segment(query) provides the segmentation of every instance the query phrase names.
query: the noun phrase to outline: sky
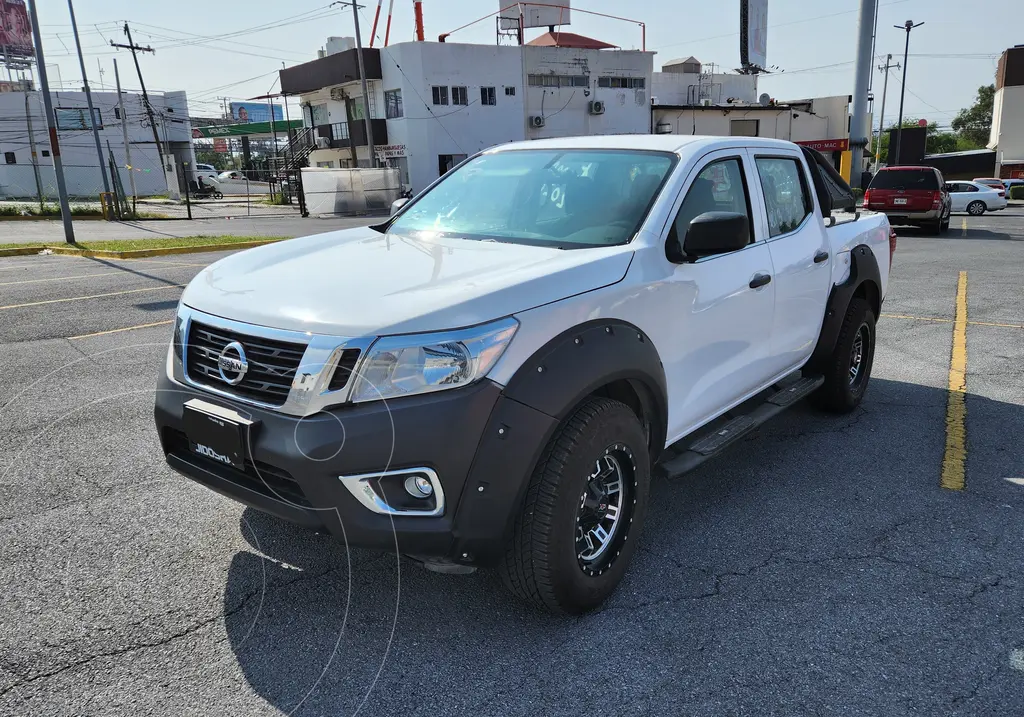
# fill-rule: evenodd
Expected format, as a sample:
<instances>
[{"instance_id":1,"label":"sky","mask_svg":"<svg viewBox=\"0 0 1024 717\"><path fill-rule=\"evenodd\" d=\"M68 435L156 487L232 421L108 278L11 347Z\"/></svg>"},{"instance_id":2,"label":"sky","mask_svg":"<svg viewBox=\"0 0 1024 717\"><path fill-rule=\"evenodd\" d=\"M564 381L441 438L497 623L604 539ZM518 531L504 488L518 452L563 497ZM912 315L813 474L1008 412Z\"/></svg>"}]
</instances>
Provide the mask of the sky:
<instances>
[{"instance_id":1,"label":"sky","mask_svg":"<svg viewBox=\"0 0 1024 717\"><path fill-rule=\"evenodd\" d=\"M355 32L351 7L329 6L329 0L235 0L158 2L151 0L75 0L75 9L90 83L94 88L114 86L113 58L117 57L124 89L139 88L129 52L108 47L111 40L124 43L123 24L129 21L136 44L153 46L157 53L139 55L147 90L187 90L193 115L216 116L221 112L222 97L240 101L276 90L277 69L314 59L328 36L351 36ZM1024 41L1024 14L1006 0L978 3L981 13L953 0L880 0L875 65L883 64L887 52L902 64L906 19L926 23L912 32L904 115L948 126L959 109L971 105L978 87L993 82L997 59L1002 50ZM781 100L853 93L859 2L855 0L769 0L767 62L783 70L760 78L759 90ZM710 1L678 0L570 0L574 8L619 15L647 24L647 49L655 51L655 69L668 60L691 55L728 71L739 66L739 0ZM51 83L70 89L81 81L66 0L36 0ZM431 40L509 4L512 0L423 0L426 37ZM639 25L576 12L567 30L601 39L628 49L640 49L641 31ZM414 40L412 0L395 0L391 42ZM449 42L495 43L495 22L492 17L452 35ZM895 121L902 71L891 70L886 115ZM368 44L376 0L360 0L362 40ZM873 71L875 97L881 98L883 73ZM383 19L376 34L383 38ZM542 31L530 30L527 40Z\"/></svg>"}]
</instances>

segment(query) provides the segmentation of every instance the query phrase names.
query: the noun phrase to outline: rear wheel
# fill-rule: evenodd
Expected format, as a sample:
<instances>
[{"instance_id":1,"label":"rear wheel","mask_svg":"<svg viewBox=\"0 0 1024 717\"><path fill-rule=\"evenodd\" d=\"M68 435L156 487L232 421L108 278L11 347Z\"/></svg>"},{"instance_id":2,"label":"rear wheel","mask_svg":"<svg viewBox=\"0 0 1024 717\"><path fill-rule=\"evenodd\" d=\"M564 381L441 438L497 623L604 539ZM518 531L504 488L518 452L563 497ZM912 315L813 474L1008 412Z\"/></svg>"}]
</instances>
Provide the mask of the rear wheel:
<instances>
[{"instance_id":1,"label":"rear wheel","mask_svg":"<svg viewBox=\"0 0 1024 717\"><path fill-rule=\"evenodd\" d=\"M513 593L530 604L550 612L580 614L598 606L616 589L633 555L646 512L650 478L650 461L643 428L630 407L607 398L591 398L578 408L556 432L545 449L530 480L524 506L516 521L501 569L504 582Z\"/></svg>"},{"instance_id":2,"label":"rear wheel","mask_svg":"<svg viewBox=\"0 0 1024 717\"><path fill-rule=\"evenodd\" d=\"M980 216L984 214L987 208L984 202L980 200L976 200L967 205L966 211L972 216Z\"/></svg>"},{"instance_id":3,"label":"rear wheel","mask_svg":"<svg viewBox=\"0 0 1024 717\"><path fill-rule=\"evenodd\" d=\"M819 366L825 379L824 385L812 395L812 400L817 407L830 412L843 413L852 411L859 405L867 388L873 363L875 343L875 315L867 300L854 297L849 306L832 355Z\"/></svg>"}]
</instances>

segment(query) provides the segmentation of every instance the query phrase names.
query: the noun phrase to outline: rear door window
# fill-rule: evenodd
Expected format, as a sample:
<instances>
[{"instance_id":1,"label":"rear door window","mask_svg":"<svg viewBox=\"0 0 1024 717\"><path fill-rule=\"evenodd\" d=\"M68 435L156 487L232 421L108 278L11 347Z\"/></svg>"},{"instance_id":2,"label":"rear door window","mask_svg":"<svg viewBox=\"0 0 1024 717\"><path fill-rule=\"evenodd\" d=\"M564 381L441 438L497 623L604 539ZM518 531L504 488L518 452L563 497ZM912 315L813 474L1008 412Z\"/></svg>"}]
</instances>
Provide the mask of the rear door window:
<instances>
[{"instance_id":1,"label":"rear door window","mask_svg":"<svg viewBox=\"0 0 1024 717\"><path fill-rule=\"evenodd\" d=\"M767 157L757 157L755 161L763 191L768 219L770 236L774 237L789 233L797 229L811 212L813 205L801 165L796 159Z\"/></svg>"},{"instance_id":2,"label":"rear door window","mask_svg":"<svg viewBox=\"0 0 1024 717\"><path fill-rule=\"evenodd\" d=\"M915 190L937 190L941 187L934 171L930 170L910 170L896 169L894 170L883 170L877 173L870 184L870 189Z\"/></svg>"}]
</instances>

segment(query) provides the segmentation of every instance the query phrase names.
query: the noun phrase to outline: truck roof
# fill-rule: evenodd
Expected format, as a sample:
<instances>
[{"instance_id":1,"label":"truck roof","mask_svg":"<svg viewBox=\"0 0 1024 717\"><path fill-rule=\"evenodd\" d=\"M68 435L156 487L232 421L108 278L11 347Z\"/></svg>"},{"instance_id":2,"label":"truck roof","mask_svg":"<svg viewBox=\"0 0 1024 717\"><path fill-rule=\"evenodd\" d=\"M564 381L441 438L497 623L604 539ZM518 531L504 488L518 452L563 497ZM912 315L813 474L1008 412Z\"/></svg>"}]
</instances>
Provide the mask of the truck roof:
<instances>
[{"instance_id":1,"label":"truck roof","mask_svg":"<svg viewBox=\"0 0 1024 717\"><path fill-rule=\"evenodd\" d=\"M501 151L528 147L537 149L628 149L654 151L664 151L676 153L686 150L701 150L710 151L718 147L762 147L768 149L792 148L793 144L788 141L768 138L748 137L731 137L696 135L643 134L619 134L613 135L567 137L515 142L494 147L487 151Z\"/></svg>"}]
</instances>

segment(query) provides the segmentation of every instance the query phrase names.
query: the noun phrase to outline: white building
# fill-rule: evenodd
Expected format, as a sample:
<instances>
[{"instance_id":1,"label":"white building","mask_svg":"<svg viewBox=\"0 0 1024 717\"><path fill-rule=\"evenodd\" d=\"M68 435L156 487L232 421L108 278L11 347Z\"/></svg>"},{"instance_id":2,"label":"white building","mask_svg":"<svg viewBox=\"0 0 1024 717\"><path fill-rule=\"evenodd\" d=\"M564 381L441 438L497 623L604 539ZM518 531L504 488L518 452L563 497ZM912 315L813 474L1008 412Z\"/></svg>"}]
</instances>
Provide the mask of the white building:
<instances>
[{"instance_id":1,"label":"white building","mask_svg":"<svg viewBox=\"0 0 1024 717\"><path fill-rule=\"evenodd\" d=\"M403 182L418 192L464 158L490 146L512 141L584 134L650 133L651 129L650 94L654 53L618 49L563 31L555 38L550 32L523 46L499 46L446 43L409 42L363 51L369 89L371 126L378 155L402 171ZM319 148L309 156L310 166L331 167L369 166L369 158L363 121L363 106L356 55L346 40L330 40L322 58L281 71L282 92L300 97L305 125L316 128Z\"/></svg>"},{"instance_id":2,"label":"white building","mask_svg":"<svg viewBox=\"0 0 1024 717\"><path fill-rule=\"evenodd\" d=\"M1024 44L1005 51L1000 58L997 71L990 141L988 147L996 151L996 176L1007 179L1014 178L1024 178Z\"/></svg>"},{"instance_id":3,"label":"white building","mask_svg":"<svg viewBox=\"0 0 1024 717\"><path fill-rule=\"evenodd\" d=\"M41 92L0 92L0 199L35 199L37 194L31 142L34 138L42 194L48 199L57 199L57 189ZM130 194L132 178L139 196L164 194L169 191L141 95L124 93L123 98L125 117L121 117L117 92L94 92L92 97L104 160L108 159L108 147L113 154L125 192ZM50 92L57 121L61 156L69 195L74 198L95 200L104 188L84 92ZM183 162L195 163L186 94L182 92L149 93L163 150L172 167L180 167ZM126 155L123 126L126 121L132 160L129 168ZM30 139L26 111L30 118L32 130Z\"/></svg>"}]
</instances>

